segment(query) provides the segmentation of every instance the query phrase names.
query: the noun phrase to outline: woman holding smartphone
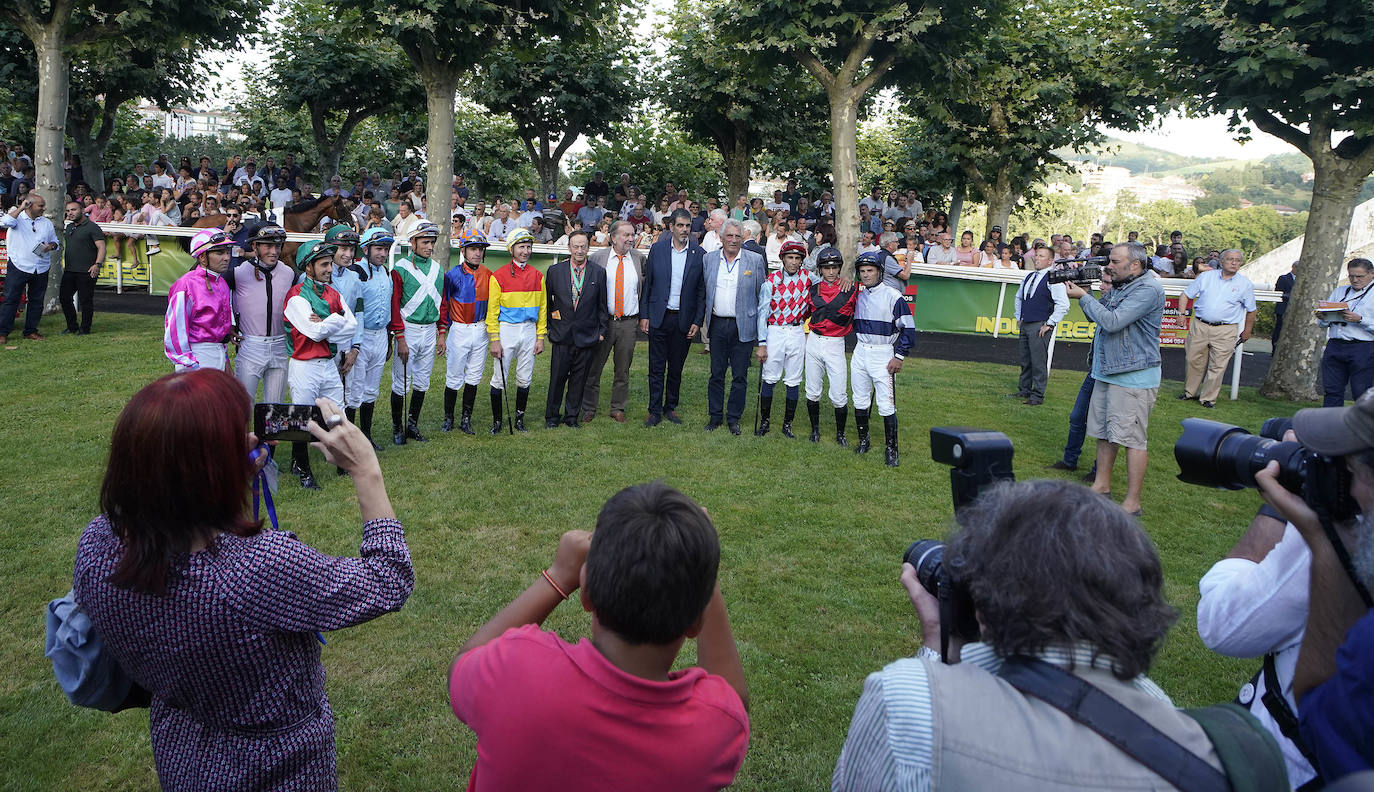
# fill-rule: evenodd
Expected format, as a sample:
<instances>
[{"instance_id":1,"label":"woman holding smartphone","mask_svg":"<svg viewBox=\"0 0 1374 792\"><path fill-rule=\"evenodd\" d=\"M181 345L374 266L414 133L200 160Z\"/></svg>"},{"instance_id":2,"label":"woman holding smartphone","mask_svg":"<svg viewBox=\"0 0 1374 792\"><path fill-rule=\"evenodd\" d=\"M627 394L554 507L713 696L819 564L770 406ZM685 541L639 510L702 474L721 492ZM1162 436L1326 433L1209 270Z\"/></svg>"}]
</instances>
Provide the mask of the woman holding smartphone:
<instances>
[{"instance_id":1,"label":"woman holding smartphone","mask_svg":"<svg viewBox=\"0 0 1374 792\"><path fill-rule=\"evenodd\" d=\"M254 518L249 507L250 483L267 454L249 455L258 442L247 430L253 401L234 378L220 370L202 369L158 378L133 396L116 422L100 497L102 512L84 531L75 556L74 588L77 601L121 668L151 695L151 746L161 787L170 790L288 790L337 788L334 719L325 690L319 631L339 630L400 609L413 589L414 576L404 530L392 510L372 445L331 400L316 400L327 426L309 425L328 461L347 470L353 479L363 522L359 557L332 557Z\"/></svg>"}]
</instances>

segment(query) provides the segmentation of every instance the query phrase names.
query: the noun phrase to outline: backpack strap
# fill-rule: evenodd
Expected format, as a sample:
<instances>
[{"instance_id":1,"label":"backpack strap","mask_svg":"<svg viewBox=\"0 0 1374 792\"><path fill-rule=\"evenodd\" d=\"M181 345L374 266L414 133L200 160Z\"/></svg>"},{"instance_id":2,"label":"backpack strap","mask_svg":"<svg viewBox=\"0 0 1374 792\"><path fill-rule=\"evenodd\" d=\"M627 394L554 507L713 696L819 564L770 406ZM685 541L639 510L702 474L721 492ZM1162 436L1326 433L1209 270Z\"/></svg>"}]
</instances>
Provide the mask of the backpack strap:
<instances>
[{"instance_id":1,"label":"backpack strap","mask_svg":"<svg viewBox=\"0 0 1374 792\"><path fill-rule=\"evenodd\" d=\"M1212 742L1235 792L1277 792L1290 788L1286 763L1277 741L1246 709L1232 702L1207 707L1183 710L1185 714L1197 721Z\"/></svg>"},{"instance_id":2,"label":"backpack strap","mask_svg":"<svg viewBox=\"0 0 1374 792\"><path fill-rule=\"evenodd\" d=\"M1079 677L1037 658L1019 655L1006 658L999 675L1022 693L1039 699L1062 711L1075 721L1092 730L1183 792L1231 792L1231 786L1225 775L1104 692Z\"/></svg>"}]
</instances>

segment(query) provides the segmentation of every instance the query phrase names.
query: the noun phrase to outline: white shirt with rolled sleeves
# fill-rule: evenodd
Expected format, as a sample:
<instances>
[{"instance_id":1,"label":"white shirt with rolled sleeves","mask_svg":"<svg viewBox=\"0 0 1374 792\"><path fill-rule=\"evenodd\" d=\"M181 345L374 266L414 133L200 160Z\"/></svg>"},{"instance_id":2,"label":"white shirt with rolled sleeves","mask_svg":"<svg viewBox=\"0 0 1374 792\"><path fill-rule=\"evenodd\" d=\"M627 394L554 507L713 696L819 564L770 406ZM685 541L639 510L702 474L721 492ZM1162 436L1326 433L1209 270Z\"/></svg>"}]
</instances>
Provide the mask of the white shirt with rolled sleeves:
<instances>
[{"instance_id":1,"label":"white shirt with rolled sleeves","mask_svg":"<svg viewBox=\"0 0 1374 792\"><path fill-rule=\"evenodd\" d=\"M1310 550L1296 527L1289 523L1279 541L1259 563L1243 558L1222 558L1201 578L1196 625L1203 644L1224 657L1258 658L1275 651L1275 672L1283 688L1282 693L1294 713L1298 712L1290 689L1308 616ZM1281 738L1277 725L1261 699L1266 689L1262 673L1254 686L1247 682L1239 697L1258 721L1278 739L1288 770L1290 782L1295 789L1312 779L1316 773L1293 742Z\"/></svg>"},{"instance_id":2,"label":"white shirt with rolled sleeves","mask_svg":"<svg viewBox=\"0 0 1374 792\"><path fill-rule=\"evenodd\" d=\"M1193 316L1211 324L1241 324L1248 313L1256 310L1253 283L1239 272L1228 279L1223 278L1221 270L1208 270L1189 283L1184 293L1187 298L1196 301L1193 307Z\"/></svg>"},{"instance_id":3,"label":"white shirt with rolled sleeves","mask_svg":"<svg viewBox=\"0 0 1374 792\"><path fill-rule=\"evenodd\" d=\"M9 229L6 241L8 253L8 265L30 274L41 274L49 271L51 260L51 251L35 252L39 245L59 244L53 224L47 217L30 218L27 213L20 211L16 217L6 213L0 213L0 227Z\"/></svg>"},{"instance_id":4,"label":"white shirt with rolled sleeves","mask_svg":"<svg viewBox=\"0 0 1374 792\"><path fill-rule=\"evenodd\" d=\"M1327 338L1354 341L1367 341L1374 340L1374 299L1368 299L1371 295L1371 286L1361 291L1346 285L1336 287L1328 298L1328 302L1342 302L1347 304L1348 310L1361 316L1361 321L1357 323L1341 322L1332 322L1319 319L1319 324L1327 329Z\"/></svg>"}]
</instances>

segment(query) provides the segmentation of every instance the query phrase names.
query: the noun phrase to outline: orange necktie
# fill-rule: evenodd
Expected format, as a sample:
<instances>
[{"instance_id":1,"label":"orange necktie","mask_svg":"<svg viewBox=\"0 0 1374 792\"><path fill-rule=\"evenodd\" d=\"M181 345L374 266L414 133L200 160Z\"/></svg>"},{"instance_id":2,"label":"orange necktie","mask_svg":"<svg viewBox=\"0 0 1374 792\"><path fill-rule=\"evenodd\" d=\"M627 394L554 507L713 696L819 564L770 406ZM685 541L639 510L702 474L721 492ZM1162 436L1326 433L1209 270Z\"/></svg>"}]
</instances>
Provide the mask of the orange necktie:
<instances>
[{"instance_id":1,"label":"orange necktie","mask_svg":"<svg viewBox=\"0 0 1374 792\"><path fill-rule=\"evenodd\" d=\"M619 264L616 275L614 305L614 315L617 319L622 318L623 314L624 290L624 255L618 255L617 257Z\"/></svg>"}]
</instances>

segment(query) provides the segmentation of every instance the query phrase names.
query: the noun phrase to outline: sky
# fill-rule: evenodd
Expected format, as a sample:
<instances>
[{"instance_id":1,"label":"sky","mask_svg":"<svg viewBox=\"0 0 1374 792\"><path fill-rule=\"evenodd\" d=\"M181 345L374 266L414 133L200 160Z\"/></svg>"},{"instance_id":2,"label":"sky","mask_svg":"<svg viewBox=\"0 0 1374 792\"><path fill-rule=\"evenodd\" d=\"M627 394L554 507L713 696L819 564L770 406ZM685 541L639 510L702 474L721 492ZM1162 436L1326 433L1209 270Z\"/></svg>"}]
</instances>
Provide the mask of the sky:
<instances>
[{"instance_id":1,"label":"sky","mask_svg":"<svg viewBox=\"0 0 1374 792\"><path fill-rule=\"evenodd\" d=\"M1252 139L1244 144L1236 141L1234 135L1227 131L1227 117L1218 115L1198 118L1169 117L1158 129L1145 132L1125 132L1103 128L1107 134L1130 142L1162 149L1179 155L1231 159L1259 159L1276 154L1294 153L1298 150L1279 138L1252 128Z\"/></svg>"}]
</instances>

